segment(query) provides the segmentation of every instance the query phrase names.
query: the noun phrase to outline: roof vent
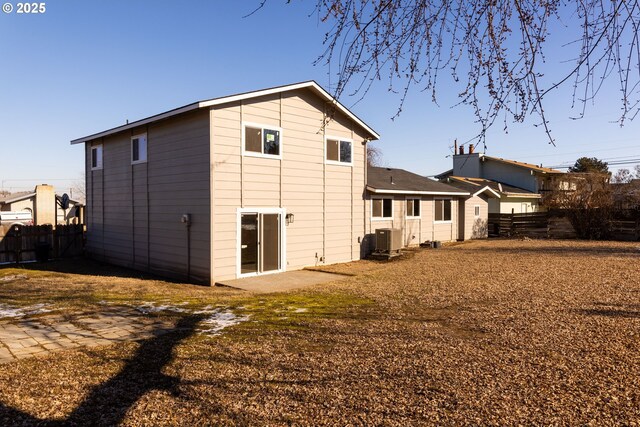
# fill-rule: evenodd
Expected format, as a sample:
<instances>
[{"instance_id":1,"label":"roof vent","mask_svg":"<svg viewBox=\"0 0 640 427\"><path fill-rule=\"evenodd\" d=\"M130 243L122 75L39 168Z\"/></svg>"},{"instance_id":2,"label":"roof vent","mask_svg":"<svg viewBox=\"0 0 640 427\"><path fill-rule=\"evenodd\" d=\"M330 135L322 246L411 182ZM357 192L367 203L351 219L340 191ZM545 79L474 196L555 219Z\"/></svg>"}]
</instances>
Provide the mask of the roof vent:
<instances>
[{"instance_id":1,"label":"roof vent","mask_svg":"<svg viewBox=\"0 0 640 427\"><path fill-rule=\"evenodd\" d=\"M390 175L390 183L393 185L395 185L395 183L393 179L393 177L394 176Z\"/></svg>"}]
</instances>

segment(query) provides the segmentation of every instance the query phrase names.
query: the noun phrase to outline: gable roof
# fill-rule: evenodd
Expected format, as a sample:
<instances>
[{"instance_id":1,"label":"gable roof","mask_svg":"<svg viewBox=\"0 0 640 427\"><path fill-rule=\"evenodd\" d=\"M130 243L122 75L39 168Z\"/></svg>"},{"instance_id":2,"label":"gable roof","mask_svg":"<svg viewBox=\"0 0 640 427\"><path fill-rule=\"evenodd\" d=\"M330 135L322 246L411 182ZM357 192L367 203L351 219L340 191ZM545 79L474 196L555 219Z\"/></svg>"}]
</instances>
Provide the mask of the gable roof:
<instances>
[{"instance_id":1,"label":"gable roof","mask_svg":"<svg viewBox=\"0 0 640 427\"><path fill-rule=\"evenodd\" d=\"M486 183L482 184L453 179L449 179L445 181L447 184L463 190L469 192L472 196L476 196L483 193L487 193L488 196L492 198L500 198L501 196L498 191L487 184Z\"/></svg>"},{"instance_id":2,"label":"gable roof","mask_svg":"<svg viewBox=\"0 0 640 427\"><path fill-rule=\"evenodd\" d=\"M481 158L500 162L532 170L536 172L545 173L561 174L565 172L558 170L554 169L540 166L528 163L496 157L488 156L481 153Z\"/></svg>"},{"instance_id":3,"label":"gable roof","mask_svg":"<svg viewBox=\"0 0 640 427\"><path fill-rule=\"evenodd\" d=\"M313 80L309 81L232 95L205 100L190 104L155 115L101 132L72 140L70 144L78 144L150 123L202 108L208 108L212 106L253 98L294 90L306 88L311 90L319 96L329 102L335 105L336 109L346 115L360 126L375 140L379 139L380 135L339 102L317 83Z\"/></svg>"},{"instance_id":4,"label":"gable roof","mask_svg":"<svg viewBox=\"0 0 640 427\"><path fill-rule=\"evenodd\" d=\"M367 190L377 194L409 194L432 195L447 195L462 196L469 195L470 193L460 189L413 173L402 169L377 167L369 166L367 169Z\"/></svg>"},{"instance_id":5,"label":"gable roof","mask_svg":"<svg viewBox=\"0 0 640 427\"><path fill-rule=\"evenodd\" d=\"M5 204L12 203L26 199L35 196L36 193L32 191L26 191L22 192L14 193L4 196L0 197L0 204Z\"/></svg>"},{"instance_id":6,"label":"gable roof","mask_svg":"<svg viewBox=\"0 0 640 427\"><path fill-rule=\"evenodd\" d=\"M540 194L532 192L528 190L495 181L482 178L475 178L455 176L450 176L446 178L448 183L453 186L464 189L470 192L471 194L476 195L479 190L487 187L493 191L494 193L503 194L508 197L518 197L541 198Z\"/></svg>"}]
</instances>

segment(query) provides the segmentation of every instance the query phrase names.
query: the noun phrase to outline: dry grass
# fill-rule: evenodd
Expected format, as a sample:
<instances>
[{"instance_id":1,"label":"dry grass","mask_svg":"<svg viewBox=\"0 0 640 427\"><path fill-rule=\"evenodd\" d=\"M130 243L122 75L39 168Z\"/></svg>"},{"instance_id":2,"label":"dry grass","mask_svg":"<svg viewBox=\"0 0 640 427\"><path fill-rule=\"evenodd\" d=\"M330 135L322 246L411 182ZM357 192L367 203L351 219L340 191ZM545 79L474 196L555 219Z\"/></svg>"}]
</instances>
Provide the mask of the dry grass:
<instances>
[{"instance_id":1,"label":"dry grass","mask_svg":"<svg viewBox=\"0 0 640 427\"><path fill-rule=\"evenodd\" d=\"M108 290L100 290L105 281L79 275L64 288L65 300L79 306L99 298L127 298L127 294L190 301L195 304L214 301L246 309L255 320L237 326L215 339L190 334L195 319L184 317L182 330L147 342L68 352L0 366L0 424L60 420L77 424L176 425L218 425L501 424L640 425L640 244L634 243L502 240L477 242L418 252L411 258L386 264L356 263L353 267L360 275L310 291L257 297L220 290L127 278L110 278ZM39 285L32 291L18 281L0 285L0 297L5 298L10 285L16 300L55 297L56 292ZM83 297L74 300L70 295L76 287ZM52 286L67 276L53 276ZM29 278L31 286L45 279Z\"/></svg>"}]
</instances>

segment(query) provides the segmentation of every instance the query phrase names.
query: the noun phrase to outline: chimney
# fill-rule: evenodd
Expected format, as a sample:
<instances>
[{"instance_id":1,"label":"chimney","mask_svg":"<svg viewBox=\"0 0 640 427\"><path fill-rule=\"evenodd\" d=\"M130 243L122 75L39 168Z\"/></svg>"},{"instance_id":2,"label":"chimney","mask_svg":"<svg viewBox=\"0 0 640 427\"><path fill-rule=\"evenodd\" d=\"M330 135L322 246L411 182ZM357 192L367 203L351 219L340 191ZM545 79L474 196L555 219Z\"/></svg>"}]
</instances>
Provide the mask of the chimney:
<instances>
[{"instance_id":1,"label":"chimney","mask_svg":"<svg viewBox=\"0 0 640 427\"><path fill-rule=\"evenodd\" d=\"M459 148L459 154L462 155L464 154L464 147L462 144Z\"/></svg>"},{"instance_id":2,"label":"chimney","mask_svg":"<svg viewBox=\"0 0 640 427\"><path fill-rule=\"evenodd\" d=\"M474 148L475 148L473 144L470 144L469 147L468 153L471 154L475 153L474 152Z\"/></svg>"},{"instance_id":3,"label":"chimney","mask_svg":"<svg viewBox=\"0 0 640 427\"><path fill-rule=\"evenodd\" d=\"M454 153L452 154L456 155L458 151L458 146L457 139L455 139L454 142Z\"/></svg>"}]
</instances>

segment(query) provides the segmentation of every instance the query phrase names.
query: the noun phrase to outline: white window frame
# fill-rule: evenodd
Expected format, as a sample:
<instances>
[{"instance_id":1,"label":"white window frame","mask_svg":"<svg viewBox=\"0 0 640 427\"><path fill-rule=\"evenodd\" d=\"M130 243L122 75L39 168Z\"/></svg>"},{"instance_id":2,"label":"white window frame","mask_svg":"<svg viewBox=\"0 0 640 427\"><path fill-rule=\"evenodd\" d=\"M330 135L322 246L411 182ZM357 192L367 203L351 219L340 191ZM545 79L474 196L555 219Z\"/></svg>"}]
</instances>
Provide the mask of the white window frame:
<instances>
[{"instance_id":1,"label":"white window frame","mask_svg":"<svg viewBox=\"0 0 640 427\"><path fill-rule=\"evenodd\" d=\"M244 122L243 120L241 129L242 135L241 141L242 155L244 156L265 158L274 159L283 159L284 138L283 131L281 127L270 125L263 124L252 122ZM264 141L261 141L261 148L262 152L247 151L245 148L246 131L246 127L260 128L262 132L262 135L264 135L264 130L274 130L279 132L279 155L265 154L264 151Z\"/></svg>"},{"instance_id":2,"label":"white window frame","mask_svg":"<svg viewBox=\"0 0 640 427\"><path fill-rule=\"evenodd\" d=\"M335 165L342 166L348 166L353 167L354 163L354 146L353 139L334 136L329 135L325 135L324 142L324 154L325 164ZM338 140L339 146L342 141L350 143L351 151L351 162L343 162L339 160L338 161L332 160L327 159L328 152L327 151L327 140ZM340 157L340 147L338 147L338 153Z\"/></svg>"},{"instance_id":3,"label":"white window frame","mask_svg":"<svg viewBox=\"0 0 640 427\"><path fill-rule=\"evenodd\" d=\"M90 160L91 170L99 170L103 169L103 145L101 144L91 145L90 156ZM96 158L97 159L95 168L93 165L93 153L94 149L96 150L98 154Z\"/></svg>"},{"instance_id":4,"label":"white window frame","mask_svg":"<svg viewBox=\"0 0 640 427\"><path fill-rule=\"evenodd\" d=\"M418 216L410 215L409 214L407 210L406 215L407 219L420 219L421 217L422 212L421 199L416 197L406 197L405 200L405 210L407 205L407 201L412 200L414 200L414 204L417 201L419 205L419 214Z\"/></svg>"},{"instance_id":5,"label":"white window frame","mask_svg":"<svg viewBox=\"0 0 640 427\"><path fill-rule=\"evenodd\" d=\"M379 196L372 196L370 199L370 213L371 221L392 221L394 218L394 198L386 196L387 197ZM375 217L373 214L373 201L378 199L385 200L391 200L391 217ZM383 203L382 211L384 214L384 201Z\"/></svg>"},{"instance_id":6,"label":"white window frame","mask_svg":"<svg viewBox=\"0 0 640 427\"><path fill-rule=\"evenodd\" d=\"M451 198L435 198L434 201L433 215L434 223L439 224L443 224L452 223L453 221L454 210L453 203L453 199ZM451 219L447 220L436 220L436 201L447 201L447 199L450 203L451 208L450 211ZM443 211L443 218L444 216L444 209Z\"/></svg>"},{"instance_id":7,"label":"white window frame","mask_svg":"<svg viewBox=\"0 0 640 427\"><path fill-rule=\"evenodd\" d=\"M131 137L131 164L138 164L147 162L148 154L148 146L147 133L141 133ZM144 139L144 158L140 158L137 160L133 160L133 143L134 139L138 139L139 143L138 146L138 150L139 158L143 151L141 148L140 140Z\"/></svg>"},{"instance_id":8,"label":"white window frame","mask_svg":"<svg viewBox=\"0 0 640 427\"><path fill-rule=\"evenodd\" d=\"M481 216L481 210L480 205L474 205L474 217L478 218L479 217Z\"/></svg>"}]
</instances>

